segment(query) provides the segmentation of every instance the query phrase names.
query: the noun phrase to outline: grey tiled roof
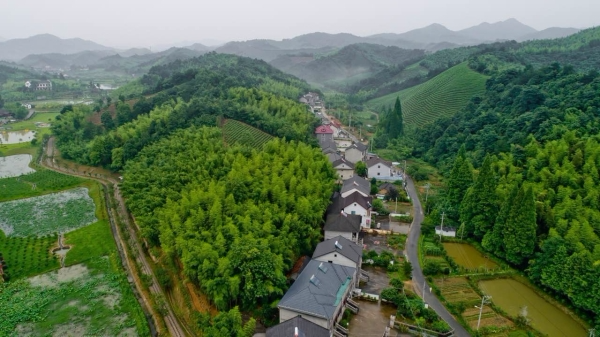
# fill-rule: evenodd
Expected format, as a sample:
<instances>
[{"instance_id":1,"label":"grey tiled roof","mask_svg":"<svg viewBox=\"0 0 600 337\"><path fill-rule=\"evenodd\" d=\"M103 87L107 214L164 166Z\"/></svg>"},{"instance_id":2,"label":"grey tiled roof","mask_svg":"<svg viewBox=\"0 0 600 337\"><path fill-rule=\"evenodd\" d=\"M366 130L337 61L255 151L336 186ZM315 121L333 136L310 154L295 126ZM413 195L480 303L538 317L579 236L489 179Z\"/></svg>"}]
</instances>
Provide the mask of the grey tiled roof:
<instances>
[{"instance_id":1,"label":"grey tiled roof","mask_svg":"<svg viewBox=\"0 0 600 337\"><path fill-rule=\"evenodd\" d=\"M327 155L329 160L332 164L336 161L342 158L341 155L340 155L336 153L328 153Z\"/></svg>"},{"instance_id":2,"label":"grey tiled roof","mask_svg":"<svg viewBox=\"0 0 600 337\"><path fill-rule=\"evenodd\" d=\"M372 207L372 197L366 197L357 192L355 192L344 198L339 194L334 194L334 197L332 198L332 202L326 210L326 214L335 214L339 213L350 204L355 203L361 205L364 209L368 209Z\"/></svg>"},{"instance_id":3,"label":"grey tiled roof","mask_svg":"<svg viewBox=\"0 0 600 337\"><path fill-rule=\"evenodd\" d=\"M330 337L330 331L310 321L305 319L300 316L297 316L284 322L267 329L266 336L269 337L294 337L295 329L298 328L298 337Z\"/></svg>"},{"instance_id":4,"label":"grey tiled roof","mask_svg":"<svg viewBox=\"0 0 600 337\"><path fill-rule=\"evenodd\" d=\"M362 217L359 215L347 214L342 216L341 212L337 214L332 214L328 215L324 227L324 231L350 232L359 232L361 228L361 223Z\"/></svg>"},{"instance_id":5,"label":"grey tiled roof","mask_svg":"<svg viewBox=\"0 0 600 337\"><path fill-rule=\"evenodd\" d=\"M346 160L342 158L341 158L332 163L332 165L335 169L336 168L341 165L344 164L346 164L350 169L354 169L354 165L353 163Z\"/></svg>"},{"instance_id":6,"label":"grey tiled roof","mask_svg":"<svg viewBox=\"0 0 600 337\"><path fill-rule=\"evenodd\" d=\"M350 179L344 181L343 185L341 189L341 194L343 194L354 189L356 189L363 193L363 194L368 195L370 194L370 186L371 186L369 181L359 176L355 176Z\"/></svg>"},{"instance_id":7,"label":"grey tiled roof","mask_svg":"<svg viewBox=\"0 0 600 337\"><path fill-rule=\"evenodd\" d=\"M392 167L392 163L388 161L386 161L378 157L375 157L368 160L367 161L367 167L369 168L377 164L383 164L389 167L390 168Z\"/></svg>"},{"instance_id":8,"label":"grey tiled roof","mask_svg":"<svg viewBox=\"0 0 600 337\"><path fill-rule=\"evenodd\" d=\"M317 258L330 253L335 252L344 256L354 262L358 264L362 256L362 247L351 241L341 236L337 236L328 240L326 240L318 244L313 254L313 259ZM341 245L342 249L338 249L340 248L335 245L336 240L340 246Z\"/></svg>"},{"instance_id":9,"label":"grey tiled roof","mask_svg":"<svg viewBox=\"0 0 600 337\"><path fill-rule=\"evenodd\" d=\"M352 282L352 278L355 272L355 268L338 265L331 263L311 260L283 297L278 304L278 308L282 308L300 313L322 318L328 320L332 318L337 307L343 303L341 296L343 292L342 286L350 287ZM312 282L311 278L318 281ZM321 264L324 268L318 268ZM324 272L320 269L327 270Z\"/></svg>"}]
</instances>

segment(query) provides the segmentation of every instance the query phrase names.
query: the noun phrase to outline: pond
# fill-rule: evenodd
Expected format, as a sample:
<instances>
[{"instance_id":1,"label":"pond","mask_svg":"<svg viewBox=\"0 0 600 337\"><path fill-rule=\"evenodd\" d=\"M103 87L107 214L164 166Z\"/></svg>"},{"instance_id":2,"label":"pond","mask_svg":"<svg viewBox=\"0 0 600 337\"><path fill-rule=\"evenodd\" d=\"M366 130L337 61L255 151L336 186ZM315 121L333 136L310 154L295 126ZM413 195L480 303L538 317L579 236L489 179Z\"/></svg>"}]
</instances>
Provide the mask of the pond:
<instances>
[{"instance_id":1,"label":"pond","mask_svg":"<svg viewBox=\"0 0 600 337\"><path fill-rule=\"evenodd\" d=\"M21 175L35 172L36 171L28 166L32 159L32 156L28 154L22 154L20 155L15 155L3 157L0 157L0 178L4 178L15 177Z\"/></svg>"},{"instance_id":2,"label":"pond","mask_svg":"<svg viewBox=\"0 0 600 337\"><path fill-rule=\"evenodd\" d=\"M442 243L448 255L459 265L465 268L472 269L476 269L480 268L487 269L495 269L499 266L493 261L487 258L480 252L472 246L468 244L458 243Z\"/></svg>"},{"instance_id":3,"label":"pond","mask_svg":"<svg viewBox=\"0 0 600 337\"><path fill-rule=\"evenodd\" d=\"M35 138L35 131L21 130L23 131L0 131L0 144L15 144L19 143L28 142Z\"/></svg>"},{"instance_id":4,"label":"pond","mask_svg":"<svg viewBox=\"0 0 600 337\"><path fill-rule=\"evenodd\" d=\"M547 301L526 285L513 279L494 279L479 282L479 286L484 293L492 296L493 303L512 316L517 316L523 306L527 306L528 315L527 316L531 321L532 326L543 333L551 336L587 336L587 330L573 318L559 308Z\"/></svg>"}]
</instances>

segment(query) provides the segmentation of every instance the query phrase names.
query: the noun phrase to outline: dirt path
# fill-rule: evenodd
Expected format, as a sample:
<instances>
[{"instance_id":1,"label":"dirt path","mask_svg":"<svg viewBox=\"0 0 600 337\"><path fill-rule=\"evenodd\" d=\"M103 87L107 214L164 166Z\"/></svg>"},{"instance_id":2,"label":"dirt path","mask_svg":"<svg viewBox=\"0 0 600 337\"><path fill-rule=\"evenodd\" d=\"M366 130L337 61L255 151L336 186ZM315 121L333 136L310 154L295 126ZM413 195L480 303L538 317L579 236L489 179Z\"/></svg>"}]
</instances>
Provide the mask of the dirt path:
<instances>
[{"instance_id":1,"label":"dirt path","mask_svg":"<svg viewBox=\"0 0 600 337\"><path fill-rule=\"evenodd\" d=\"M64 168L57 165L53 157L56 152L54 141L54 137L51 137L46 144L43 158L40 158L40 164L49 169L70 175L83 177L98 181L103 185L105 194L105 202L108 213L112 231L118 249L129 279L135 284L135 292L145 312L149 312L152 315L151 330L154 331L159 328L158 322L161 320L161 316L153 307L147 293L145 291L140 276L126 247L130 247L132 254L140 267L141 272L151 278L150 292L163 298L168 298L158 284L156 277L149 265L144 251L131 222L118 186L118 182L112 177L101 175L94 177L90 177L77 170ZM179 337L183 337L187 335L179 322L176 318L169 302L165 300L164 303L167 310L167 314L163 316L165 322L170 336ZM129 235L129 240L125 241L117 225L116 217L119 217ZM111 206L108 186L113 187L114 199L118 203L116 211ZM159 329L158 333L162 333Z\"/></svg>"}]
</instances>

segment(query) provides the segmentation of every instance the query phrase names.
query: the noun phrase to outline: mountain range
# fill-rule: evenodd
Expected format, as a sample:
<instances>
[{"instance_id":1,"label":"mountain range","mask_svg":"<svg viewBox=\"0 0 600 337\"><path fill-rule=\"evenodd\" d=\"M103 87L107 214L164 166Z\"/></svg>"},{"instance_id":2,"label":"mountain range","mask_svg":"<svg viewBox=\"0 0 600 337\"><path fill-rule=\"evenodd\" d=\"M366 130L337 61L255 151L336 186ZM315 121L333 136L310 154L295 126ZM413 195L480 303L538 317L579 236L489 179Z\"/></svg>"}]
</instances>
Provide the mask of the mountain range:
<instances>
[{"instance_id":1,"label":"mountain range","mask_svg":"<svg viewBox=\"0 0 600 337\"><path fill-rule=\"evenodd\" d=\"M539 31L514 19L493 23L483 23L463 30L453 31L439 24L434 24L400 34L386 33L362 37L347 33L331 34L319 32L307 34L279 41L264 39L230 42L216 48L197 43L179 46L178 50L182 48L201 54L214 50L220 53L233 54L261 59L270 62L289 55L309 55L316 57L329 54L347 46L355 44L369 44L413 50L418 49L430 52L463 46L507 40L523 41L528 40L556 38L576 33L578 29L554 27ZM67 68L71 66L82 66L96 64L104 58L117 55L122 58L153 54L149 49L141 48L122 50L101 45L94 42L77 38L64 39L48 34L44 34L31 37L0 42L0 60L19 62L25 65L36 68L50 67L55 68ZM161 58L165 54L155 53L157 57L138 58L138 61ZM189 56L190 53L179 51L175 55L179 54ZM171 49L165 50L169 55L173 54ZM286 68L279 59L280 66Z\"/></svg>"}]
</instances>

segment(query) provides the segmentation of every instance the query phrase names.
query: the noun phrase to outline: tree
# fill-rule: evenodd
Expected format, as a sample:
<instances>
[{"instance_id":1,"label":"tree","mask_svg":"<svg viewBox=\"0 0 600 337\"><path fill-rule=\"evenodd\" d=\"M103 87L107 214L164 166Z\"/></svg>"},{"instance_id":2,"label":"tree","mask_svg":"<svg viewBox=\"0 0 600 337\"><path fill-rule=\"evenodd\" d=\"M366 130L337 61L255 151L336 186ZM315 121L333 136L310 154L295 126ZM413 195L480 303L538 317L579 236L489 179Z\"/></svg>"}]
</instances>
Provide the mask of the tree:
<instances>
[{"instance_id":1,"label":"tree","mask_svg":"<svg viewBox=\"0 0 600 337\"><path fill-rule=\"evenodd\" d=\"M392 136L394 138L404 135L404 131L403 120L401 103L399 97L400 96L397 96L394 107L393 112L395 116L396 122L397 123L391 127L393 127Z\"/></svg>"},{"instance_id":2,"label":"tree","mask_svg":"<svg viewBox=\"0 0 600 337\"><path fill-rule=\"evenodd\" d=\"M459 207L466 193L466 192L473 182L473 178L470 163L466 157L466 153L464 145L460 149L458 155L456 156L450 176L448 180L446 196L446 208L445 210L449 220L456 223L459 219Z\"/></svg>"},{"instance_id":3,"label":"tree","mask_svg":"<svg viewBox=\"0 0 600 337\"><path fill-rule=\"evenodd\" d=\"M500 210L494 222L493 228L484 235L482 242L482 247L488 251L493 253L499 257L505 257L504 242L504 235L507 219L508 219L519 190L519 185L514 183Z\"/></svg>"},{"instance_id":4,"label":"tree","mask_svg":"<svg viewBox=\"0 0 600 337\"><path fill-rule=\"evenodd\" d=\"M120 126L130 121L131 119L131 109L129 105L125 103L119 103L117 107L116 120L118 126Z\"/></svg>"},{"instance_id":5,"label":"tree","mask_svg":"<svg viewBox=\"0 0 600 337\"><path fill-rule=\"evenodd\" d=\"M105 111L101 116L101 121L104 126L106 130L110 130L114 128L115 124L113 119L109 112L107 111Z\"/></svg>"},{"instance_id":6,"label":"tree","mask_svg":"<svg viewBox=\"0 0 600 337\"><path fill-rule=\"evenodd\" d=\"M362 177L366 177L367 175L368 170L366 165L364 162L360 161L356 163L355 167L355 171L358 176Z\"/></svg>"},{"instance_id":7,"label":"tree","mask_svg":"<svg viewBox=\"0 0 600 337\"><path fill-rule=\"evenodd\" d=\"M491 156L487 155L483 163L476 180L472 186L467 190L466 194L461 203L460 208L460 222L465 223L469 232L474 234L477 239L482 239L485 234L492 228L498 211L496 190L497 184L492 167L492 160Z\"/></svg>"},{"instance_id":8,"label":"tree","mask_svg":"<svg viewBox=\"0 0 600 337\"><path fill-rule=\"evenodd\" d=\"M0 96L0 109L3 108L4 104L4 101L1 95Z\"/></svg>"},{"instance_id":9,"label":"tree","mask_svg":"<svg viewBox=\"0 0 600 337\"><path fill-rule=\"evenodd\" d=\"M534 198L532 189L522 186L513 203L510 214L506 222L504 233L504 246L506 253L505 257L507 261L515 265L523 265L526 261L534 252L536 240L536 211Z\"/></svg>"},{"instance_id":10,"label":"tree","mask_svg":"<svg viewBox=\"0 0 600 337\"><path fill-rule=\"evenodd\" d=\"M243 325L242 316L237 306L228 311L221 311L211 320L210 313L201 314L198 323L205 337L251 337L254 331L256 322L253 317L244 324Z\"/></svg>"}]
</instances>

